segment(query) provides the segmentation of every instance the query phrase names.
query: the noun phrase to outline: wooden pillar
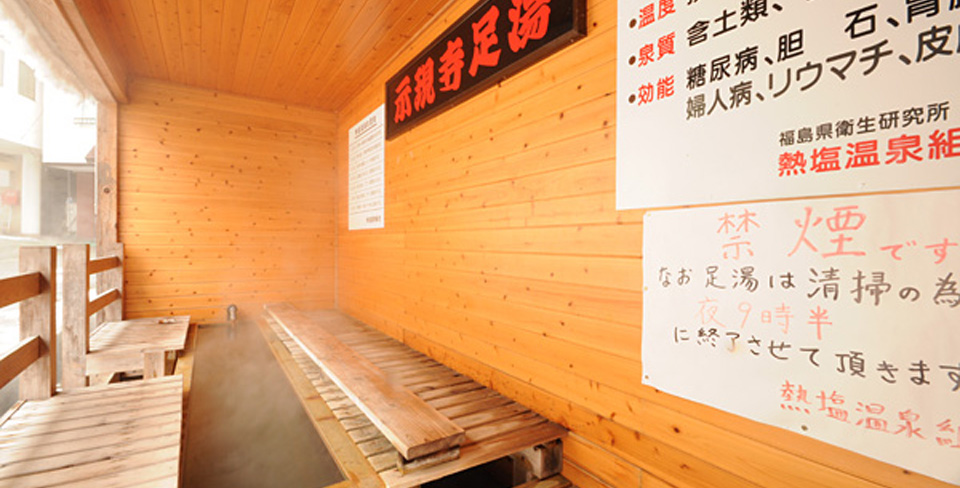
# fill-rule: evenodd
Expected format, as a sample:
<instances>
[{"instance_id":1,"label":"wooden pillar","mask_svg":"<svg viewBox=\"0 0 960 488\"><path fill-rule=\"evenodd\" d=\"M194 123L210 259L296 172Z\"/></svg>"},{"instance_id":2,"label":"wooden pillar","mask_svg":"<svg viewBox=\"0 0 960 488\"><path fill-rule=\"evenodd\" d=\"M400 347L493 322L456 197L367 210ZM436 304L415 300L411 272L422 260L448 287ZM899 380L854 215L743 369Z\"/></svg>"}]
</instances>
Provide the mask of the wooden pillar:
<instances>
[{"instance_id":1,"label":"wooden pillar","mask_svg":"<svg viewBox=\"0 0 960 488\"><path fill-rule=\"evenodd\" d=\"M63 350L62 381L64 390L87 386L86 367L86 355L89 351L89 319L87 313L87 306L89 299L88 263L90 256L89 246L85 244L64 244L63 249L63 325L61 337L61 343Z\"/></svg>"},{"instance_id":2,"label":"wooden pillar","mask_svg":"<svg viewBox=\"0 0 960 488\"><path fill-rule=\"evenodd\" d=\"M20 252L20 273L41 272L40 294L20 302L20 340L39 335L41 341L39 359L32 364L20 374L19 395L21 400L39 400L49 398L56 392L56 282L57 259L55 247L21 247Z\"/></svg>"},{"instance_id":3,"label":"wooden pillar","mask_svg":"<svg viewBox=\"0 0 960 488\"><path fill-rule=\"evenodd\" d=\"M96 179L97 193L97 243L98 249L106 249L118 242L117 220L118 216L117 196L118 116L117 104L100 102L98 106L98 113L97 130L98 134L96 155L97 159ZM98 251L98 256L106 256Z\"/></svg>"},{"instance_id":4,"label":"wooden pillar","mask_svg":"<svg viewBox=\"0 0 960 488\"><path fill-rule=\"evenodd\" d=\"M97 199L97 257L104 257L116 255L121 259L121 267L99 274L97 281L97 292L102 293L113 288L123 291L123 261L124 257L122 244L118 244L118 189L117 178L118 148L118 108L116 103L100 102L98 108L97 169L96 173ZM113 322L123 320L123 294L121 299L110 305L98 316L97 323Z\"/></svg>"}]
</instances>

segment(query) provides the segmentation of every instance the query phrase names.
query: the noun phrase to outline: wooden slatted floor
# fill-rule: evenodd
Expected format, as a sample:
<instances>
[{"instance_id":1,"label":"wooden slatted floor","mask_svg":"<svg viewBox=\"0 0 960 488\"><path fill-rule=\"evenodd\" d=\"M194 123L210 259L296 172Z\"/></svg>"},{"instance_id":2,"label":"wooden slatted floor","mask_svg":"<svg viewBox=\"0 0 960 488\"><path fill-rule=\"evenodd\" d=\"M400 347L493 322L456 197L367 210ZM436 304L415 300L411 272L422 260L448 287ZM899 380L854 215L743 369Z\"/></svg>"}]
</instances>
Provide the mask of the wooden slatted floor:
<instances>
[{"instance_id":1,"label":"wooden slatted floor","mask_svg":"<svg viewBox=\"0 0 960 488\"><path fill-rule=\"evenodd\" d=\"M55 486L60 487L86 486L105 487L177 487L180 457L181 424L183 409L183 381L181 375L157 379L83 388L57 395L48 400L25 402L0 425L0 486L33 487Z\"/></svg>"},{"instance_id":2,"label":"wooden slatted floor","mask_svg":"<svg viewBox=\"0 0 960 488\"><path fill-rule=\"evenodd\" d=\"M326 330L446 416L466 431L466 439L462 445L459 459L403 474L397 468L398 453L390 443L338 387L323 374L322 370L277 321L267 316L267 322L289 351L291 355L388 487L406 487L415 486L513 454L527 448L558 439L565 435L565 429L490 389L375 330L335 312L320 311L308 313L311 318L325 325Z\"/></svg>"}]
</instances>

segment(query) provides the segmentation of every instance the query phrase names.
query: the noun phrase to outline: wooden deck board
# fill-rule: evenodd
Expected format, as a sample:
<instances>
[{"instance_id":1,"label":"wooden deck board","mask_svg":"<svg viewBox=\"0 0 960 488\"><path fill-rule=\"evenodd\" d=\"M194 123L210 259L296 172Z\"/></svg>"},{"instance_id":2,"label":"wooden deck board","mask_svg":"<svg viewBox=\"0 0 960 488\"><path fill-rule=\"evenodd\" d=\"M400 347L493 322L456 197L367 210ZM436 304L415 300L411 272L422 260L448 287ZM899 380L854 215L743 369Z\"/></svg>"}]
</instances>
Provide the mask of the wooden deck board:
<instances>
[{"instance_id":1,"label":"wooden deck board","mask_svg":"<svg viewBox=\"0 0 960 488\"><path fill-rule=\"evenodd\" d=\"M314 357L323 370L390 440L406 459L413 459L442 451L460 444L464 437L464 431L408 390L395 384L368 360L337 340L335 336L308 319L292 306L282 304L268 307L267 311L286 328L295 341L302 341L306 352Z\"/></svg>"},{"instance_id":2,"label":"wooden deck board","mask_svg":"<svg viewBox=\"0 0 960 488\"><path fill-rule=\"evenodd\" d=\"M380 362L368 358L371 363L400 366L396 369L384 368L389 372L404 371L399 375L390 375L391 379L410 389L420 398L466 430L458 459L403 474L396 468L397 452L383 435L371 436L368 428L374 426L340 389L328 380L316 382L317 390L350 436L361 441L355 442L388 487L400 488L422 484L564 437L566 430L503 396L418 353L409 354L410 349L401 343L335 312L322 311L308 313L309 318L356 351L366 351L380 358ZM268 318L267 322L294 357L303 358L302 345L274 320ZM312 359L298 362L305 375L323 377L320 367ZM568 487L569 483L558 476L541 482L543 488ZM386 357L400 358L383 362ZM368 340L371 347L362 346Z\"/></svg>"},{"instance_id":3,"label":"wooden deck board","mask_svg":"<svg viewBox=\"0 0 960 488\"><path fill-rule=\"evenodd\" d=\"M29 487L68 486L120 487L137 485L176 487L179 467L182 408L182 376L75 390L44 401L28 402L0 427L0 485Z\"/></svg>"}]
</instances>

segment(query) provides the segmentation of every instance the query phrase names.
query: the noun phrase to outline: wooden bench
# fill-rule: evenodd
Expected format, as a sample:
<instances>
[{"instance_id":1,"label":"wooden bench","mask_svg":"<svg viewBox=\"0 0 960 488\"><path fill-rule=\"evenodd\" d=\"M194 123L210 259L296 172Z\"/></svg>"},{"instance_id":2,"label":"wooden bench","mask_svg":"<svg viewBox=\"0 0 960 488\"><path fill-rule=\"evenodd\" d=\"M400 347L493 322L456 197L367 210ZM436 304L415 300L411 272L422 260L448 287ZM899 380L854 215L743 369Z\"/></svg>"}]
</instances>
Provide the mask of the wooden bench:
<instances>
[{"instance_id":1,"label":"wooden bench","mask_svg":"<svg viewBox=\"0 0 960 488\"><path fill-rule=\"evenodd\" d=\"M21 253L21 269L24 274L0 281L0 307L20 302L20 344L0 358L0 387L19 376L19 402L0 418L0 486L34 487L55 486L147 486L176 487L178 483L183 407L183 381L181 376L77 389L63 394L56 394L56 248L22 248Z\"/></svg>"},{"instance_id":2,"label":"wooden bench","mask_svg":"<svg viewBox=\"0 0 960 488\"><path fill-rule=\"evenodd\" d=\"M189 316L176 316L122 321L123 253L122 244L99 253L108 255L91 261L89 244L68 244L63 246L64 260L64 296L63 300L64 320L62 339L64 358L62 381L64 389L86 387L90 378L107 381L117 373L142 370L145 379L163 376L167 370L167 354L184 349L189 325ZM89 301L89 276L98 275L97 285L101 294Z\"/></svg>"},{"instance_id":3,"label":"wooden bench","mask_svg":"<svg viewBox=\"0 0 960 488\"><path fill-rule=\"evenodd\" d=\"M388 487L413 487L499 459L513 457L516 463L526 465L533 476L546 479L559 472L562 465L562 450L559 440L567 433L562 427L393 339L337 312L329 311L305 313L285 304L266 306L266 320L350 436ZM436 418L445 419L464 434L448 434L444 442L460 441L456 447L438 450L419 458L403 455L412 446L393 440L398 437L428 439ZM394 396L418 398L421 402L407 404L409 409L376 407ZM389 384L387 396L379 396L379 384ZM418 422L420 418L431 419L429 423Z\"/></svg>"}]
</instances>

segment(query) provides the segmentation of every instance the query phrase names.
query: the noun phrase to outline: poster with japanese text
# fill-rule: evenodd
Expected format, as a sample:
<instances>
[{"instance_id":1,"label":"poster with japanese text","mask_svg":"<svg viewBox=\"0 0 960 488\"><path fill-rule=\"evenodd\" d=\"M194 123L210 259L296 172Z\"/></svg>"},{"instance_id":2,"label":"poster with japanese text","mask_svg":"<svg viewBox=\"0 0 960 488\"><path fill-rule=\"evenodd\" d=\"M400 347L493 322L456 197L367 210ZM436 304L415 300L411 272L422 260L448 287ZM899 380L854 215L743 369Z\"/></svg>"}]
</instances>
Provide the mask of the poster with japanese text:
<instances>
[{"instance_id":1,"label":"poster with japanese text","mask_svg":"<svg viewBox=\"0 0 960 488\"><path fill-rule=\"evenodd\" d=\"M960 184L960 91L956 85L960 66L960 0L619 0L617 76L617 208L645 208L804 196L849 194L912 188L942 188Z\"/></svg>"},{"instance_id":2,"label":"poster with japanese text","mask_svg":"<svg viewBox=\"0 0 960 488\"><path fill-rule=\"evenodd\" d=\"M941 480L960 484L960 217L960 189L916 193L743 204L718 207L647 212L644 221L643 383L676 395L761 422L791 430Z\"/></svg>"},{"instance_id":3,"label":"poster with japanese text","mask_svg":"<svg viewBox=\"0 0 960 488\"><path fill-rule=\"evenodd\" d=\"M384 127L385 107L382 105L350 129L348 154L349 164L348 198L349 212L348 230L384 228L384 191L385 131Z\"/></svg>"}]
</instances>

